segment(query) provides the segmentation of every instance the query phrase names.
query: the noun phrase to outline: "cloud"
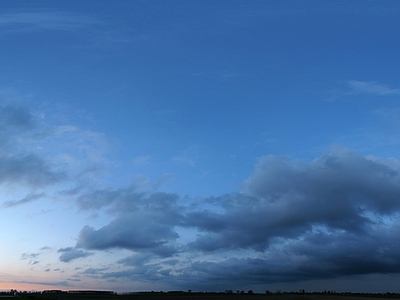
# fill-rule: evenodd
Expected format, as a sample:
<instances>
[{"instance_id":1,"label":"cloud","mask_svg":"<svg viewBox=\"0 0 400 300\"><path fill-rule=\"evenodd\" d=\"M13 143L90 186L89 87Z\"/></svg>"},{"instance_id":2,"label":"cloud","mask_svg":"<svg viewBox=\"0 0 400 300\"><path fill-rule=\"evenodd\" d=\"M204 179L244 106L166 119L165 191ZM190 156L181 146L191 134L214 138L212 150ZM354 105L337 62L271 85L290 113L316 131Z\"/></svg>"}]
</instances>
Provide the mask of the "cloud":
<instances>
[{"instance_id":1,"label":"cloud","mask_svg":"<svg viewBox=\"0 0 400 300\"><path fill-rule=\"evenodd\" d=\"M100 274L104 271L108 269L106 268L90 268L86 269L86 270L82 272L82 274L91 275L95 275Z\"/></svg>"},{"instance_id":2,"label":"cloud","mask_svg":"<svg viewBox=\"0 0 400 300\"><path fill-rule=\"evenodd\" d=\"M138 254L132 255L123 259L119 260L118 263L131 266L140 266L147 262L152 258L152 254L148 253L140 253Z\"/></svg>"},{"instance_id":3,"label":"cloud","mask_svg":"<svg viewBox=\"0 0 400 300\"><path fill-rule=\"evenodd\" d=\"M61 286L65 287L69 286L69 283L66 281L53 282L47 281L15 281L18 283L32 284L37 285L55 286Z\"/></svg>"},{"instance_id":4,"label":"cloud","mask_svg":"<svg viewBox=\"0 0 400 300\"><path fill-rule=\"evenodd\" d=\"M29 260L28 264L30 265L34 265L39 263L39 261L37 259L39 255L39 253L22 253L21 256L21 260Z\"/></svg>"},{"instance_id":5,"label":"cloud","mask_svg":"<svg viewBox=\"0 0 400 300\"><path fill-rule=\"evenodd\" d=\"M14 144L20 140L26 138L26 136L33 133L37 125L35 118L32 112L29 108L22 106L14 105L10 105L0 106L0 141L3 146L0 152L0 154L5 153L9 149L10 145Z\"/></svg>"},{"instance_id":6,"label":"cloud","mask_svg":"<svg viewBox=\"0 0 400 300\"><path fill-rule=\"evenodd\" d=\"M21 259L23 260L30 259L34 259L38 257L39 255L39 253L22 253L21 255Z\"/></svg>"},{"instance_id":7,"label":"cloud","mask_svg":"<svg viewBox=\"0 0 400 300\"><path fill-rule=\"evenodd\" d=\"M145 156L140 156L136 157L133 161L133 165L136 167L139 167L144 166L149 164L151 160L151 156L147 155L143 155Z\"/></svg>"},{"instance_id":8,"label":"cloud","mask_svg":"<svg viewBox=\"0 0 400 300\"><path fill-rule=\"evenodd\" d=\"M208 210L189 213L187 224L204 231L191 246L204 251L212 251L222 249L250 248L260 251L267 249L273 238L296 238L318 226L324 227L329 231L340 231L358 234L366 234L377 220L371 216L389 216L399 211L400 207L400 178L397 166L393 168L380 161L366 159L350 152L345 152L322 156L308 164L288 160L280 156L268 156L261 159L254 172L245 182L246 194L233 196L227 199L215 199L225 205L225 212L219 213Z\"/></svg>"},{"instance_id":9,"label":"cloud","mask_svg":"<svg viewBox=\"0 0 400 300\"><path fill-rule=\"evenodd\" d=\"M94 254L84 251L80 249L77 249L72 247L68 247L66 248L62 248L57 251L60 253L62 253L59 258L61 262L66 262L66 263L76 259L81 258L87 257Z\"/></svg>"},{"instance_id":10,"label":"cloud","mask_svg":"<svg viewBox=\"0 0 400 300\"><path fill-rule=\"evenodd\" d=\"M83 248L90 250L103 250L113 248L122 248L139 251L149 251L161 256L170 256L174 251L173 247L168 246L168 242L177 238L179 235L168 226L158 223L150 222L144 218L137 215L128 215L116 219L107 225L97 230L91 227L87 226L82 229L79 235L77 246Z\"/></svg>"},{"instance_id":11,"label":"cloud","mask_svg":"<svg viewBox=\"0 0 400 300\"><path fill-rule=\"evenodd\" d=\"M43 246L45 247L41 247L40 250L45 251L51 251L52 249L52 248L48 246Z\"/></svg>"},{"instance_id":12,"label":"cloud","mask_svg":"<svg viewBox=\"0 0 400 300\"><path fill-rule=\"evenodd\" d=\"M94 190L80 195L76 200L78 207L83 210L106 208L110 213L117 214L130 214L135 213L142 217L147 216L154 220L159 222L174 223L178 222L181 218L180 213L179 196L173 193L157 192L142 192L140 186L130 185L130 186L114 189L104 189Z\"/></svg>"},{"instance_id":13,"label":"cloud","mask_svg":"<svg viewBox=\"0 0 400 300\"><path fill-rule=\"evenodd\" d=\"M34 110L27 105L8 104L10 105L0 105L0 142L2 146L0 150L0 187L18 188L21 194L18 199L7 199L4 195L3 207L12 207L19 206L50 197L55 193L59 200L78 196L99 176L112 164L109 156L110 144L103 134L91 131L82 130L77 126L62 122L72 121L68 118L64 118L57 114L57 119L53 118L55 112L47 113L52 108L48 107Z\"/></svg>"},{"instance_id":14,"label":"cloud","mask_svg":"<svg viewBox=\"0 0 400 300\"><path fill-rule=\"evenodd\" d=\"M84 194L77 198L77 203L80 208L85 210L90 209L99 209L106 208L108 213L116 215L115 219L108 224L98 229L88 226L86 226L80 231L76 247L88 250L104 250L116 248L132 250L138 252L148 252L160 257L168 257L177 252L176 245L176 240L179 236L173 227L184 219L180 211L182 208L178 203L179 198L177 194L165 193L137 192L137 186L133 185L123 188L117 189L95 190L90 193Z\"/></svg>"},{"instance_id":15,"label":"cloud","mask_svg":"<svg viewBox=\"0 0 400 300\"><path fill-rule=\"evenodd\" d=\"M34 120L33 116L31 112L28 108L20 106L10 105L0 107L0 130L4 130L7 127L17 127L21 128L30 129L34 127Z\"/></svg>"},{"instance_id":16,"label":"cloud","mask_svg":"<svg viewBox=\"0 0 400 300\"><path fill-rule=\"evenodd\" d=\"M360 94L364 93L369 94L382 96L393 95L400 95L400 88L391 88L386 85L380 84L376 82L367 82L361 81L353 80L347 82L352 94Z\"/></svg>"},{"instance_id":17,"label":"cloud","mask_svg":"<svg viewBox=\"0 0 400 300\"><path fill-rule=\"evenodd\" d=\"M48 162L36 155L32 154L28 154L28 155L16 157L10 156L4 157L6 156L0 157L0 183L5 182L24 183L36 187L41 187L55 183L65 178L66 175L61 171L56 170Z\"/></svg>"},{"instance_id":18,"label":"cloud","mask_svg":"<svg viewBox=\"0 0 400 300\"><path fill-rule=\"evenodd\" d=\"M322 156L307 164L275 156L267 156L261 159L252 175L245 182L247 193L272 205L288 203L293 204L306 204L307 209L312 209L315 215L317 209L324 211L325 205L340 212L336 217L344 219L349 216L341 211L343 207L347 210L351 208L355 209L354 213L361 215L369 209L380 214L389 214L394 210L399 209L400 205L397 197L400 191L399 178L399 164L392 160L384 161L374 158L366 158L346 150L337 150L333 152ZM327 216L323 215L323 220L328 220Z\"/></svg>"},{"instance_id":19,"label":"cloud","mask_svg":"<svg viewBox=\"0 0 400 300\"><path fill-rule=\"evenodd\" d=\"M46 195L43 193L36 194L32 193L29 194L26 195L26 196L19 200L15 201L8 201L4 202L3 206L6 207L11 207L20 205L32 202L37 200L40 199Z\"/></svg>"},{"instance_id":20,"label":"cloud","mask_svg":"<svg viewBox=\"0 0 400 300\"><path fill-rule=\"evenodd\" d=\"M77 199L77 204L79 208L83 210L92 209L99 209L105 207L113 206L115 210L121 209L117 206L123 206L128 205L130 210L139 205L143 202L144 194L136 191L136 186L130 186L117 189L106 188L97 190L93 190L86 193L81 194Z\"/></svg>"},{"instance_id":21,"label":"cloud","mask_svg":"<svg viewBox=\"0 0 400 300\"><path fill-rule=\"evenodd\" d=\"M169 163L170 163L181 166L186 166L193 167L195 166L199 156L198 151L199 153L199 146L193 145L182 151L182 154L175 155L170 158Z\"/></svg>"},{"instance_id":22,"label":"cloud","mask_svg":"<svg viewBox=\"0 0 400 300\"><path fill-rule=\"evenodd\" d=\"M170 162L180 165L186 165L192 167L195 165L195 161L185 156L179 155L178 156L174 156L170 158Z\"/></svg>"},{"instance_id":23,"label":"cloud","mask_svg":"<svg viewBox=\"0 0 400 300\"><path fill-rule=\"evenodd\" d=\"M199 200L166 193L136 193L133 187L110 190L103 195L99 191L86 195L84 206L88 209L104 209L116 218L108 224L98 229L87 226L82 229L78 237L76 248L102 251L114 248L131 249L132 255L117 261L127 269L120 271L102 271L103 278L127 278L131 280L162 280L174 286L182 286L208 288L223 288L234 283L241 287L267 283L325 279L376 273L384 274L400 272L400 243L396 237L400 232L400 163L394 159L382 160L375 157L365 157L344 149L334 149L331 153L325 154L309 162L297 161L284 156L265 156L260 159L253 172L244 182L242 192L207 198ZM166 262L172 254L175 262L171 265Z\"/></svg>"},{"instance_id":24,"label":"cloud","mask_svg":"<svg viewBox=\"0 0 400 300\"><path fill-rule=\"evenodd\" d=\"M220 287L225 285L240 286L282 282L289 282L338 278L342 276L379 273L384 274L400 272L398 243L396 240L383 242L384 238L380 237L378 233L371 235L361 236L340 232L334 233L311 231L299 237L277 243L261 255L256 256L224 258L218 261L214 260L201 260L188 265L181 273L189 277L202 288L211 286L216 283ZM386 238L399 232L397 227Z\"/></svg>"},{"instance_id":25,"label":"cloud","mask_svg":"<svg viewBox=\"0 0 400 300\"><path fill-rule=\"evenodd\" d=\"M51 138L48 129L49 125L41 124L38 114L33 112L33 110L26 106L11 104L13 105L0 106L0 141L3 145L0 154L0 184L10 184L22 186L35 189L45 187L65 180L67 176L61 168L57 168L56 163L44 155L43 151L38 151L43 148L47 138ZM29 193L22 199L18 201L10 201L6 204L11 206L29 202L38 199L36 198L43 194Z\"/></svg>"}]
</instances>

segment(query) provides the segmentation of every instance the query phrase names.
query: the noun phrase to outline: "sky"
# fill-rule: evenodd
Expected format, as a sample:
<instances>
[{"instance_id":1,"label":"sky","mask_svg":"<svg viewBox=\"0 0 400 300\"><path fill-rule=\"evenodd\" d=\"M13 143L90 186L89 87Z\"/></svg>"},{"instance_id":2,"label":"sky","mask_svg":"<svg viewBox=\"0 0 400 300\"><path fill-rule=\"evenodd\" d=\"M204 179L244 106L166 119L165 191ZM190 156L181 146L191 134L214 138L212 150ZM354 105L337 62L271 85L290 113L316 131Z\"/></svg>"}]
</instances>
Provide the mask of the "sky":
<instances>
[{"instance_id":1,"label":"sky","mask_svg":"<svg viewBox=\"0 0 400 300\"><path fill-rule=\"evenodd\" d=\"M0 289L36 290L55 289L100 289L120 292L184 290L200 291L251 290L256 292L275 291L324 291L399 292L400 266L400 1L289 1L145 0L129 1L43 1L5 0L0 3L0 260Z\"/></svg>"}]
</instances>

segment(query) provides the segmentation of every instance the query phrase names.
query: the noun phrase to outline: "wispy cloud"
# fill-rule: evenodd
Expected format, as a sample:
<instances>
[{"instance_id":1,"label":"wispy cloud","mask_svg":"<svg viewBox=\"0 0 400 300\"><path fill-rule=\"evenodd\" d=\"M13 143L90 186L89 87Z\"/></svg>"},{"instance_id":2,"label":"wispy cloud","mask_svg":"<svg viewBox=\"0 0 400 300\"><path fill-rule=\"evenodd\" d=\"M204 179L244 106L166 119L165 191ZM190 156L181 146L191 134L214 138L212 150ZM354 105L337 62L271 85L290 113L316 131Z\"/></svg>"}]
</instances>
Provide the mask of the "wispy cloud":
<instances>
[{"instance_id":1,"label":"wispy cloud","mask_svg":"<svg viewBox=\"0 0 400 300\"><path fill-rule=\"evenodd\" d=\"M198 147L200 146L193 145L184 150L179 154L175 155L170 158L169 163L172 163L177 165L194 167L198 161L200 148Z\"/></svg>"},{"instance_id":2,"label":"wispy cloud","mask_svg":"<svg viewBox=\"0 0 400 300\"><path fill-rule=\"evenodd\" d=\"M386 85L378 83L379 82L368 82L362 81L352 80L347 82L348 85L350 89L350 93L353 94L369 94L381 96L394 95L400 95L400 88L392 88Z\"/></svg>"},{"instance_id":3,"label":"wispy cloud","mask_svg":"<svg viewBox=\"0 0 400 300\"><path fill-rule=\"evenodd\" d=\"M3 197L0 206L5 207L14 207L34 202L51 195L55 190L60 197L73 196L81 191L80 187L85 180L97 176L106 169L110 162L107 157L110 149L109 144L104 135L97 132L82 130L78 127L64 122L59 118L58 123L49 117L43 117L47 114L38 108L34 111L28 106L12 104L0 107L0 142L2 146L0 150L0 185L18 189L25 194L9 198ZM66 190L70 191L69 195L60 192ZM76 188L75 194L71 192Z\"/></svg>"},{"instance_id":4,"label":"wispy cloud","mask_svg":"<svg viewBox=\"0 0 400 300\"><path fill-rule=\"evenodd\" d=\"M57 286L57 287L61 286L65 287L69 286L69 283L66 281L53 282L49 281L15 281L18 283L31 284L35 284L49 286Z\"/></svg>"},{"instance_id":5,"label":"wispy cloud","mask_svg":"<svg viewBox=\"0 0 400 300\"><path fill-rule=\"evenodd\" d=\"M39 253L22 253L21 255L21 259L23 260L30 259L34 259L38 257L39 255Z\"/></svg>"},{"instance_id":6,"label":"wispy cloud","mask_svg":"<svg viewBox=\"0 0 400 300\"><path fill-rule=\"evenodd\" d=\"M19 200L12 201L8 201L4 202L3 206L6 207L11 207L20 205L32 202L39 199L43 198L45 195L45 193L33 194L35 193L31 193Z\"/></svg>"},{"instance_id":7,"label":"wispy cloud","mask_svg":"<svg viewBox=\"0 0 400 300\"><path fill-rule=\"evenodd\" d=\"M185 165L193 167L195 165L195 161L192 159L186 156L182 155L178 155L170 158L170 162L181 165Z\"/></svg>"},{"instance_id":8,"label":"wispy cloud","mask_svg":"<svg viewBox=\"0 0 400 300\"><path fill-rule=\"evenodd\" d=\"M55 11L50 12L24 12L0 14L0 32L5 30L14 31L19 31L21 32L26 31L49 30L76 30L85 26L101 24L100 22L94 18L74 13Z\"/></svg>"},{"instance_id":9,"label":"wispy cloud","mask_svg":"<svg viewBox=\"0 0 400 300\"><path fill-rule=\"evenodd\" d=\"M139 167L144 166L149 164L151 160L151 156L147 155L142 155L144 156L139 156L137 157L133 160L133 164L135 167Z\"/></svg>"},{"instance_id":10,"label":"wispy cloud","mask_svg":"<svg viewBox=\"0 0 400 300\"><path fill-rule=\"evenodd\" d=\"M37 260L40 254L41 253L22 253L21 256L21 260L29 260L28 264L30 265L34 265L39 264L39 260Z\"/></svg>"}]
</instances>

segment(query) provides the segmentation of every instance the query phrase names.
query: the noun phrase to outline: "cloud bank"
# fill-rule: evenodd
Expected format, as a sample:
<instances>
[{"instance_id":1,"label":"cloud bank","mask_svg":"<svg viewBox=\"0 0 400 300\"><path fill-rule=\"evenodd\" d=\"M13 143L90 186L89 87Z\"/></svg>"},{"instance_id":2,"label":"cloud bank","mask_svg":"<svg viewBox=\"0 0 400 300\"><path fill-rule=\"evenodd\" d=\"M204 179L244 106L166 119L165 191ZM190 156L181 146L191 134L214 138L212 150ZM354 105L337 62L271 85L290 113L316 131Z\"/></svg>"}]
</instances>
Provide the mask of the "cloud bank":
<instances>
[{"instance_id":1,"label":"cloud bank","mask_svg":"<svg viewBox=\"0 0 400 300\"><path fill-rule=\"evenodd\" d=\"M394 159L383 160L362 156L346 150L337 150L308 162L296 161L283 156L266 156L260 159L254 171L244 183L243 192L202 199L189 199L166 193L137 193L134 186L106 191L93 191L77 199L77 204L84 210L106 210L115 219L99 229L87 226L81 229L76 245L77 249L100 251L123 248L132 251L132 255L117 262L125 269L116 273L102 269L99 275L108 280L123 278L135 281L147 281L160 280L176 287L183 286L206 289L218 289L235 286L248 286L278 282L290 282L377 273L398 273L400 269L400 243L396 237L400 232L399 214L400 210L400 189L399 162Z\"/></svg>"}]
</instances>

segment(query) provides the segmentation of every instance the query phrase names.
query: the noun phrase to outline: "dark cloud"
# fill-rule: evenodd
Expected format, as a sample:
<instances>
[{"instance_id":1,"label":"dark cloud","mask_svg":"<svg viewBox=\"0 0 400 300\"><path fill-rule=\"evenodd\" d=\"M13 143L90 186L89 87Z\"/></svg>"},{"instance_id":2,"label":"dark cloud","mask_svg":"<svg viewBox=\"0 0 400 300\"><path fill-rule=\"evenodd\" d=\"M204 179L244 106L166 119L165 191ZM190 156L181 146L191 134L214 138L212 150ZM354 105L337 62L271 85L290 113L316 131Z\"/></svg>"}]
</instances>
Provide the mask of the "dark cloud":
<instances>
[{"instance_id":1,"label":"dark cloud","mask_svg":"<svg viewBox=\"0 0 400 300\"><path fill-rule=\"evenodd\" d=\"M20 141L27 138L27 136L32 135L37 124L34 116L29 108L22 106L10 105L5 106L0 106L0 142L2 145L2 150L0 153L6 153L10 151L15 152L21 151L12 147Z\"/></svg>"},{"instance_id":2,"label":"dark cloud","mask_svg":"<svg viewBox=\"0 0 400 300\"><path fill-rule=\"evenodd\" d=\"M332 279L350 275L382 273L400 273L400 254L398 242L393 242L380 238L378 234L368 237L339 232L335 233L322 233L310 232L300 238L288 240L276 244L258 258L231 258L218 261L201 261L191 264L185 272L186 275L197 276L203 286L215 282L226 284L232 284L237 286L244 285L301 281L320 279Z\"/></svg>"},{"instance_id":3,"label":"dark cloud","mask_svg":"<svg viewBox=\"0 0 400 300\"><path fill-rule=\"evenodd\" d=\"M127 278L131 280L162 280L173 286L177 284L207 288L223 288L230 284L244 287L256 284L338 278L342 276L400 273L400 243L397 237L400 233L400 187L399 164L395 159L383 160L367 158L345 150L337 150L328 155L324 155L308 163L297 161L281 156L268 156L261 159L252 174L244 183L244 192L205 199L201 201L179 197L175 194L159 193L137 193L133 187L88 193L77 200L80 207L87 209L104 208L116 217L113 221L99 229L84 227L78 237L77 247L88 250L104 250L112 248L122 248L134 251L133 255L117 261L127 270L115 272L101 271L104 278ZM191 232L188 237L180 239L180 229ZM166 258L173 254L174 264L168 264Z\"/></svg>"},{"instance_id":4,"label":"dark cloud","mask_svg":"<svg viewBox=\"0 0 400 300\"><path fill-rule=\"evenodd\" d=\"M153 255L150 253L138 253L140 254L135 254L125 258L118 261L118 263L123 264L129 266L140 266L148 262L152 259Z\"/></svg>"},{"instance_id":5,"label":"dark cloud","mask_svg":"<svg viewBox=\"0 0 400 300\"><path fill-rule=\"evenodd\" d=\"M226 205L224 212L202 211L188 214L188 225L197 227L203 232L192 246L207 251L225 248L251 248L262 251L266 249L271 239L275 237L286 238L294 238L312 230L316 226L322 226L329 230L340 230L357 234L367 234L377 219L370 216L389 216L398 212L400 207L400 178L398 170L387 165L380 161L363 158L353 153L345 152L323 156L307 164L290 161L282 157L267 156L261 160L252 176L246 181L247 195L235 196L229 204L225 198L220 201Z\"/></svg>"},{"instance_id":6,"label":"dark cloud","mask_svg":"<svg viewBox=\"0 0 400 300\"><path fill-rule=\"evenodd\" d=\"M33 154L20 157L7 156L0 157L0 182L10 182L24 184L24 183L35 187L42 187L51 184L53 184L65 178L66 175L62 172L54 169L48 162Z\"/></svg>"},{"instance_id":7,"label":"dark cloud","mask_svg":"<svg viewBox=\"0 0 400 300\"><path fill-rule=\"evenodd\" d=\"M35 124L33 115L30 110L26 107L20 107L12 105L7 105L9 106L0 107L0 131L5 129L9 127L15 127L23 129L29 129L33 128Z\"/></svg>"},{"instance_id":8,"label":"dark cloud","mask_svg":"<svg viewBox=\"0 0 400 300\"><path fill-rule=\"evenodd\" d=\"M110 213L122 214L134 212L146 215L152 214L152 219L158 219L159 223L175 223L183 220L180 212L182 208L179 204L179 196L172 193L162 193L164 192L151 193L139 192L137 186L134 185L118 189L107 189L95 190L88 193L81 194L77 199L77 204L79 208L83 210L107 208Z\"/></svg>"},{"instance_id":9,"label":"dark cloud","mask_svg":"<svg viewBox=\"0 0 400 300\"><path fill-rule=\"evenodd\" d=\"M83 272L79 272L79 273L75 275L78 277L83 276L98 279L102 278L102 277L106 271L109 269L107 268L87 268L89 269L85 269Z\"/></svg>"},{"instance_id":10,"label":"dark cloud","mask_svg":"<svg viewBox=\"0 0 400 300\"><path fill-rule=\"evenodd\" d=\"M68 278L69 281L80 282L81 282L81 279L77 278Z\"/></svg>"},{"instance_id":11,"label":"dark cloud","mask_svg":"<svg viewBox=\"0 0 400 300\"><path fill-rule=\"evenodd\" d=\"M103 277L108 278L125 278L131 280L151 281L155 278L176 287L200 290L223 290L227 288L240 289L247 289L253 286L285 282L289 283L298 281L334 279L346 276L365 274L389 274L400 273L400 251L396 241L390 251L386 244L377 243L374 237L367 239L349 234L310 233L299 239L287 240L271 248L261 255L255 256L249 253L248 257L236 257L230 253L219 258L203 259L195 261L184 261L172 268L163 264L155 264L139 265L121 272L104 272ZM130 259L123 262L130 262Z\"/></svg>"},{"instance_id":12,"label":"dark cloud","mask_svg":"<svg viewBox=\"0 0 400 300\"><path fill-rule=\"evenodd\" d=\"M102 250L112 248L122 248L141 251L145 250L163 256L168 256L175 252L172 246L168 246L169 242L175 240L179 235L170 228L162 224L152 222L152 221L137 215L128 215L117 219L105 226L97 230L91 227L87 226L82 229L78 237L77 247L93 250Z\"/></svg>"},{"instance_id":13,"label":"dark cloud","mask_svg":"<svg viewBox=\"0 0 400 300\"><path fill-rule=\"evenodd\" d=\"M106 268L89 268L82 272L82 274L94 275L93 274L95 275L101 273L106 270L108 269Z\"/></svg>"},{"instance_id":14,"label":"dark cloud","mask_svg":"<svg viewBox=\"0 0 400 300\"><path fill-rule=\"evenodd\" d=\"M157 265L151 264L153 265L141 266L122 271L110 272L106 272L102 274L102 278L109 279L120 278L128 279L134 281L152 282L154 284L161 282L167 279L167 274L169 274L169 270L163 269L161 265Z\"/></svg>"},{"instance_id":15,"label":"dark cloud","mask_svg":"<svg viewBox=\"0 0 400 300\"><path fill-rule=\"evenodd\" d=\"M77 247L92 250L102 250L114 248L121 248L133 250L150 252L159 256L165 257L173 255L177 250L174 243L179 236L174 230L174 226L182 222L184 218L180 211L182 207L178 202L179 198L176 194L166 193L149 193L137 192L135 185L130 187L113 190L100 190L85 194L78 197L77 202L80 209L91 209L106 208L109 213L118 215L115 219L107 225L97 230L91 227L87 226L82 229L78 238Z\"/></svg>"},{"instance_id":16,"label":"dark cloud","mask_svg":"<svg viewBox=\"0 0 400 300\"><path fill-rule=\"evenodd\" d=\"M92 253L84 251L80 249L77 249L72 247L68 247L66 248L62 248L57 251L60 253L62 253L59 258L61 262L69 262L76 259L81 258L87 257L91 255L92 255Z\"/></svg>"},{"instance_id":17,"label":"dark cloud","mask_svg":"<svg viewBox=\"0 0 400 300\"><path fill-rule=\"evenodd\" d=\"M339 153L323 156L307 164L303 164L274 157L266 157L261 160L254 173L246 182L249 193L258 198L264 199L270 202L281 201L283 197L291 195L290 199L297 195L303 197L300 201L309 205L318 204L318 206L328 205L332 208L344 206L349 207L361 204L367 209L377 210L378 213L389 213L394 209L398 209L400 205L397 196L400 191L399 178L399 171L396 165L390 166L378 160L367 159L354 153L344 151Z\"/></svg>"}]
</instances>

